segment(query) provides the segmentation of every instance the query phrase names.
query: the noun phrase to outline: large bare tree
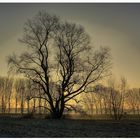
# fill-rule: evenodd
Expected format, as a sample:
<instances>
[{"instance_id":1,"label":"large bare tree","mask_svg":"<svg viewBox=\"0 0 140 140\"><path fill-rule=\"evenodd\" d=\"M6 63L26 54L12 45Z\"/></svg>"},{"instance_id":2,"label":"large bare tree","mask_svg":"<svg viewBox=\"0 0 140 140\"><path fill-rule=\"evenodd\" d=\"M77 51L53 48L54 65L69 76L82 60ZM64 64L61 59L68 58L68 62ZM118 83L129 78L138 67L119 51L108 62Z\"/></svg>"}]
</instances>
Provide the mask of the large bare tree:
<instances>
[{"instance_id":1,"label":"large bare tree","mask_svg":"<svg viewBox=\"0 0 140 140\"><path fill-rule=\"evenodd\" d=\"M108 74L108 70L110 69L110 52L108 48L103 48L103 47L98 50L93 49L91 46L89 37L82 26L74 23L61 21L57 16L48 14L44 11L40 11L33 19L26 21L24 28L24 32L23 37L19 40L23 43L28 47L26 52L23 53L19 56L13 55L9 57L8 62L10 68L8 69L11 71L15 70L17 74L20 73L31 80L37 84L41 87L42 99L45 99L49 105L47 108L53 118L61 118L64 110L70 102L74 98L81 93L85 91L88 86L101 79Z\"/></svg>"}]
</instances>

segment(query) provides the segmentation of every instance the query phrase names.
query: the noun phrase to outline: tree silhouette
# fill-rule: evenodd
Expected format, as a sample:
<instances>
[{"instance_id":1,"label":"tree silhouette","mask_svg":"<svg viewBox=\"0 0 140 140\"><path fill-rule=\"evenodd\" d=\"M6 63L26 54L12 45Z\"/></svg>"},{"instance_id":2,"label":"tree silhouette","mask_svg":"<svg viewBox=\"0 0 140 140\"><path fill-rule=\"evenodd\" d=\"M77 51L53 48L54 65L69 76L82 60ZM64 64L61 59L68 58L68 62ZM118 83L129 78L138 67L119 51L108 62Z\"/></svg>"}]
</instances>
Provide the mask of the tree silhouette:
<instances>
[{"instance_id":1,"label":"tree silhouette","mask_svg":"<svg viewBox=\"0 0 140 140\"><path fill-rule=\"evenodd\" d=\"M122 118L124 114L124 105L127 92L127 82L125 78L126 77L121 77L120 84L116 86L115 80L114 79L110 79L109 82L108 92L110 97L109 99L110 113L112 117L116 120L118 120L122 119Z\"/></svg>"},{"instance_id":2,"label":"tree silhouette","mask_svg":"<svg viewBox=\"0 0 140 140\"><path fill-rule=\"evenodd\" d=\"M4 91L5 87L4 89L5 85L5 81L4 77L0 77L0 87L1 101L1 112L4 113L5 111L6 106L5 103L4 97L4 93L5 89Z\"/></svg>"},{"instance_id":3,"label":"tree silhouette","mask_svg":"<svg viewBox=\"0 0 140 140\"><path fill-rule=\"evenodd\" d=\"M61 118L62 115L65 108L68 103L81 93L85 91L88 86L101 79L108 74L111 65L110 60L110 52L108 48L103 48L102 46L99 50L95 50L91 46L89 37L82 26L74 23L61 21L57 16L48 14L44 11L40 11L33 19L26 21L24 28L24 33L22 39L19 40L26 45L28 50L19 56L15 55L9 56L8 62L9 66L9 71L15 71L16 73L20 73L31 80L40 86L42 95L41 98L46 100L49 106L47 106L47 110L49 110L52 118Z\"/></svg>"},{"instance_id":4,"label":"tree silhouette","mask_svg":"<svg viewBox=\"0 0 140 140\"><path fill-rule=\"evenodd\" d=\"M17 111L17 107L18 99L20 99L20 112L22 116L24 112L24 111L25 95L26 97L25 91L26 85L26 81L23 79L19 79L17 80L16 80L15 84L16 94L17 92L16 100L15 105L16 103L16 113Z\"/></svg>"},{"instance_id":5,"label":"tree silhouette","mask_svg":"<svg viewBox=\"0 0 140 140\"><path fill-rule=\"evenodd\" d=\"M7 98L8 102L7 100L8 104L8 113L10 113L11 107L11 99L12 93L13 83L13 79L8 77L9 78L5 78L5 95L6 93L8 100Z\"/></svg>"},{"instance_id":6,"label":"tree silhouette","mask_svg":"<svg viewBox=\"0 0 140 140\"><path fill-rule=\"evenodd\" d=\"M0 77L0 87L1 99L1 103L2 113L5 113L7 108L8 108L8 113L10 113L11 107L11 101L12 91L13 83L13 79L9 77Z\"/></svg>"},{"instance_id":7,"label":"tree silhouette","mask_svg":"<svg viewBox=\"0 0 140 140\"><path fill-rule=\"evenodd\" d=\"M140 89L138 88L132 88L134 89L129 89L127 93L127 96L126 103L128 107L131 111L133 114L140 114Z\"/></svg>"}]
</instances>

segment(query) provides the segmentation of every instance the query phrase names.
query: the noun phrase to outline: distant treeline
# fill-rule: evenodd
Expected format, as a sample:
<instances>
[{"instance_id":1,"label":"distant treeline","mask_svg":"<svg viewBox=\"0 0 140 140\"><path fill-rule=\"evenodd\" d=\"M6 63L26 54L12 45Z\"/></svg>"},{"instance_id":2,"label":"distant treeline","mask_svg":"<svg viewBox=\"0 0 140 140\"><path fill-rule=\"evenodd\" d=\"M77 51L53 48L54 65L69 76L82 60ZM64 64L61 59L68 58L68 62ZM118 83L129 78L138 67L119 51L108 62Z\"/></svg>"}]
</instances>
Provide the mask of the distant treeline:
<instances>
[{"instance_id":1,"label":"distant treeline","mask_svg":"<svg viewBox=\"0 0 140 140\"><path fill-rule=\"evenodd\" d=\"M115 82L117 81L113 79L109 79L108 81L108 85L106 86L101 85L97 85L93 88L94 87L89 88L89 92L85 93L83 97L83 102L86 109L91 116L95 114L108 114L113 118L116 120L120 120L121 118L125 117L129 114L139 115L140 113L140 88L136 88L130 89L128 87L127 81L123 76L120 80L120 82Z\"/></svg>"},{"instance_id":2,"label":"distant treeline","mask_svg":"<svg viewBox=\"0 0 140 140\"><path fill-rule=\"evenodd\" d=\"M2 77L1 77L0 78L0 112L3 113L22 113L20 114L34 112L37 110L37 112L42 113L42 107L45 113L46 111L45 109L46 103L45 101L41 99L41 92L40 88L36 87L38 86L34 84L29 81L29 80L21 78Z\"/></svg>"},{"instance_id":3,"label":"distant treeline","mask_svg":"<svg viewBox=\"0 0 140 140\"><path fill-rule=\"evenodd\" d=\"M65 111L65 112L78 113L82 115L88 115L92 116L100 114L106 114L117 120L120 119L128 114L140 114L140 90L139 88L129 89L127 85L127 82L125 78L121 78L120 82L116 84L115 80L111 80L108 82L108 86L104 86L100 84L97 85L89 88L89 89L82 94L81 94L79 98L75 98L75 102L71 103L72 110ZM47 100L43 100L44 96L40 87L37 85L26 79L21 78L1 77L0 78L0 113L4 114L5 113L15 113L19 114L20 113L21 115L25 113L37 113L44 114L48 113L46 109L48 105L46 101Z\"/></svg>"}]
</instances>

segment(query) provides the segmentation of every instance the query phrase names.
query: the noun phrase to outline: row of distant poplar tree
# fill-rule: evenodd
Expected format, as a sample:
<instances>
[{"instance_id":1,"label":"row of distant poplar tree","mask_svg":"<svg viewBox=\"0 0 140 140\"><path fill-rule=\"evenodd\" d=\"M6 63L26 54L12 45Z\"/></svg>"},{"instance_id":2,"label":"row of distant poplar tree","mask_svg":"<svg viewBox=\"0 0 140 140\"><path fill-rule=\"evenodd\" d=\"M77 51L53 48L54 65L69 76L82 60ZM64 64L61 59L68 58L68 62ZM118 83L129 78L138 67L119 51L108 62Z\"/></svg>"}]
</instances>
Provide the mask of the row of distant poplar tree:
<instances>
[{"instance_id":1,"label":"row of distant poplar tree","mask_svg":"<svg viewBox=\"0 0 140 140\"><path fill-rule=\"evenodd\" d=\"M140 89L138 88L129 89L126 78L121 78L120 82L117 83L114 79L110 79L107 86L99 85L94 86L89 88L89 92L88 90L87 93L82 93L81 97L77 103L78 104L72 104L73 108L74 111L88 115L93 116L96 114L107 114L111 116L115 119L120 119L125 116L123 115L130 114L140 114ZM47 102L43 99L41 91L41 89L36 85L30 81L29 80L20 78L0 77L0 88L1 100L0 105L1 109L1 113L32 113L38 111L38 113L46 113L45 107L47 106Z\"/></svg>"},{"instance_id":2,"label":"row of distant poplar tree","mask_svg":"<svg viewBox=\"0 0 140 140\"><path fill-rule=\"evenodd\" d=\"M24 78L18 78L4 77L0 77L0 97L1 95L0 101L1 99L0 105L1 113L21 113L21 114L25 113L29 113L35 111L37 107L40 114L42 110L42 106L46 107L45 106L46 101L41 101L41 91L39 87L37 87L37 85L30 83L32 82ZM36 99L35 97L36 95ZM43 102L43 106L42 104Z\"/></svg>"}]
</instances>

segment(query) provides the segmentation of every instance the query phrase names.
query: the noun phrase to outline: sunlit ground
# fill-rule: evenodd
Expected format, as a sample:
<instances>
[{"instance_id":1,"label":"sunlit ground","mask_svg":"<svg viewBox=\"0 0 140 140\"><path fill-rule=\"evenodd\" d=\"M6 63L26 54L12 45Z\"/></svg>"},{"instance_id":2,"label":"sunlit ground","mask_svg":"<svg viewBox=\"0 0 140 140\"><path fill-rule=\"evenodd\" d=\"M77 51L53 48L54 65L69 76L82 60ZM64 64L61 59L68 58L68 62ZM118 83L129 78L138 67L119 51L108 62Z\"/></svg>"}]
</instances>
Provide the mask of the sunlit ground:
<instances>
[{"instance_id":1,"label":"sunlit ground","mask_svg":"<svg viewBox=\"0 0 140 140\"><path fill-rule=\"evenodd\" d=\"M120 121L106 120L92 120L64 119L57 120L47 119L41 119L37 118L32 119L18 118L1 117L0 120L0 137L30 137L28 138L35 137L85 137L140 137L140 120L124 120Z\"/></svg>"}]
</instances>

